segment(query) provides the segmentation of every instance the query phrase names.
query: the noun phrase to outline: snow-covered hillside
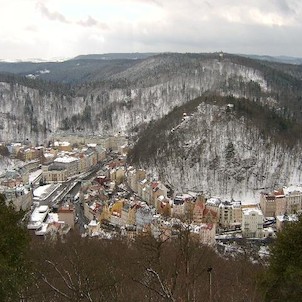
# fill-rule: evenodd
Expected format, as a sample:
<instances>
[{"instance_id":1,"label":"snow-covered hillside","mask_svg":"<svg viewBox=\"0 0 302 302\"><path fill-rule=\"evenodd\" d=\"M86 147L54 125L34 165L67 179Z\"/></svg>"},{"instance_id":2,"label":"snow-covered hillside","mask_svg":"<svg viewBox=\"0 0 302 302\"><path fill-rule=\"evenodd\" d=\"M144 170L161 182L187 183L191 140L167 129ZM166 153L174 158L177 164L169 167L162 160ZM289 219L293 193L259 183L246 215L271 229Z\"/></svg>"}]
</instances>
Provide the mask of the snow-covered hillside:
<instances>
[{"instance_id":1,"label":"snow-covered hillside","mask_svg":"<svg viewBox=\"0 0 302 302\"><path fill-rule=\"evenodd\" d=\"M15 159L11 159L7 157L0 155L0 175L1 175L5 174L7 170L17 169L15 168L22 166L22 162L19 160Z\"/></svg>"},{"instance_id":2,"label":"snow-covered hillside","mask_svg":"<svg viewBox=\"0 0 302 302\"><path fill-rule=\"evenodd\" d=\"M224 96L244 97L268 108L274 108L275 112L295 122L301 120L302 112L301 96L302 90L300 71L288 72L283 71L288 65L271 65L254 60L231 55L207 54L161 54L137 61L133 64L118 66L117 62L108 67L108 75L104 77L104 69L100 82L87 82L69 92L66 87L59 86L56 90L54 84L27 79L19 81L16 77L9 80L0 75L0 141L28 141L39 144L49 140L54 133L107 135L119 132L130 134L138 133L150 121L160 120L173 110L200 96L214 94ZM150 158L151 162L147 168L155 170L176 188L206 190L214 194L221 194L235 197L239 195L249 195L258 189L280 185L300 184L301 172L301 161L298 142L289 147L275 140L272 134L264 137L255 124L244 118L237 118L224 108L214 104L205 103L185 118L180 117L168 132L166 148L157 148ZM100 78L97 73L92 75L94 79Z\"/></svg>"},{"instance_id":3,"label":"snow-covered hillside","mask_svg":"<svg viewBox=\"0 0 302 302\"><path fill-rule=\"evenodd\" d=\"M164 131L159 133L156 138L149 136L155 141L146 147L151 151L138 156L135 162L146 169L151 173L155 172L160 175L161 179L168 183L177 191L200 190L210 195L218 195L230 198L241 199L252 202L258 198L257 193L262 190L270 190L274 188L291 185L300 185L302 181L302 165L301 144L298 140L296 144L290 146L282 142L282 138L277 139L272 135L264 135L262 130L253 122L244 116L238 117L230 106L215 105L215 103L201 102L196 111L183 117L175 117L176 121L173 122L173 117L169 117L172 126L167 125ZM137 151L143 149L143 142L136 147ZM156 132L156 128L151 128L148 133Z\"/></svg>"},{"instance_id":4,"label":"snow-covered hillside","mask_svg":"<svg viewBox=\"0 0 302 302\"><path fill-rule=\"evenodd\" d=\"M222 60L200 56L168 55L149 58L111 77L104 83L89 85L81 88L76 96L65 95L58 93L41 91L14 83L0 83L0 113L1 117L0 132L0 139L5 141L16 140L30 140L36 143L40 143L49 138L55 132L96 134L100 135L131 131L135 126L160 118L172 110L175 106L179 106L199 96L208 91L214 91L224 95L228 94L256 98L261 102L276 102L269 86L262 72L250 66L241 65L229 59Z\"/></svg>"}]
</instances>

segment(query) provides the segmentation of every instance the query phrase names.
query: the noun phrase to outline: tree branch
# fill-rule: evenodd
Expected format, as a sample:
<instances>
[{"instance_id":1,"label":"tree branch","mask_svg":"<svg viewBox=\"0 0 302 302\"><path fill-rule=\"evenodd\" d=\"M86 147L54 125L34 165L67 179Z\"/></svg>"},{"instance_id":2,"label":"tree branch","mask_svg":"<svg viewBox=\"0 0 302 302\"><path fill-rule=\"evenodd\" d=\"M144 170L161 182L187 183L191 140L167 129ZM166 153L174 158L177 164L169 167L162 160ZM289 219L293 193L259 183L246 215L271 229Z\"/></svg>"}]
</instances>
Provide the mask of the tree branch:
<instances>
[{"instance_id":1,"label":"tree branch","mask_svg":"<svg viewBox=\"0 0 302 302\"><path fill-rule=\"evenodd\" d=\"M46 262L53 266L56 271L60 276L63 280L66 285L70 290L74 290L70 285L62 273L56 266L54 263L48 260L45 260L45 262Z\"/></svg>"},{"instance_id":2,"label":"tree branch","mask_svg":"<svg viewBox=\"0 0 302 302\"><path fill-rule=\"evenodd\" d=\"M42 278L43 281L51 288L57 293L62 296L63 296L68 299L71 300L71 297L70 297L66 294L51 284L47 279L44 274L41 274Z\"/></svg>"},{"instance_id":3,"label":"tree branch","mask_svg":"<svg viewBox=\"0 0 302 302\"><path fill-rule=\"evenodd\" d=\"M162 290L165 294L166 298L173 300L171 301L175 301L175 300L172 295L171 291L165 287L158 273L154 270L150 268L148 268L147 271L148 272L153 274L157 279L160 285Z\"/></svg>"}]
</instances>

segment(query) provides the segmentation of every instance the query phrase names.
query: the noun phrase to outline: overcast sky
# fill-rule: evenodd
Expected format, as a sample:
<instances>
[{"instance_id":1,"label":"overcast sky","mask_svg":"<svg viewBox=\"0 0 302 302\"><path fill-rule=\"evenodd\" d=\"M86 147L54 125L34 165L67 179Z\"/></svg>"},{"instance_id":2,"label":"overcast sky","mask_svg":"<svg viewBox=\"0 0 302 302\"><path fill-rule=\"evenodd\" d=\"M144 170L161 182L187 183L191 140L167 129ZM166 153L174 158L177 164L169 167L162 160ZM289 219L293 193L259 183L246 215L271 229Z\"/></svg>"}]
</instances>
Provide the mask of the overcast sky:
<instances>
[{"instance_id":1,"label":"overcast sky","mask_svg":"<svg viewBox=\"0 0 302 302\"><path fill-rule=\"evenodd\" d=\"M57 58L67 58L82 54L117 52L209 52L222 51L232 53L302 56L302 0L140 0L0 0L0 59Z\"/></svg>"}]
</instances>

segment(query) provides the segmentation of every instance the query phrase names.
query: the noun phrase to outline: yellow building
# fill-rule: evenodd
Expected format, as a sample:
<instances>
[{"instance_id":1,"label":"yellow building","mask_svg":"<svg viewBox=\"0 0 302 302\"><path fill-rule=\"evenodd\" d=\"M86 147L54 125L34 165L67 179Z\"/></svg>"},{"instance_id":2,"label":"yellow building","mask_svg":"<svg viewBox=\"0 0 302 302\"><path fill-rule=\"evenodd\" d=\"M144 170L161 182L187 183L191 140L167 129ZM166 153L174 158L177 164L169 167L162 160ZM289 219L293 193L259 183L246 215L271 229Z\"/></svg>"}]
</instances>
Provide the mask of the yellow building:
<instances>
[{"instance_id":1,"label":"yellow building","mask_svg":"<svg viewBox=\"0 0 302 302\"><path fill-rule=\"evenodd\" d=\"M102 211L100 215L99 220L102 221L107 220L105 221L110 221L111 216L111 212L107 203L103 205Z\"/></svg>"},{"instance_id":2,"label":"yellow building","mask_svg":"<svg viewBox=\"0 0 302 302\"><path fill-rule=\"evenodd\" d=\"M121 221L122 225L134 225L136 220L136 206L132 206L128 203L124 203L123 207L121 211Z\"/></svg>"},{"instance_id":3,"label":"yellow building","mask_svg":"<svg viewBox=\"0 0 302 302\"><path fill-rule=\"evenodd\" d=\"M118 185L124 182L125 175L125 171L124 167L118 167L116 170L116 178L115 180L117 185Z\"/></svg>"},{"instance_id":4,"label":"yellow building","mask_svg":"<svg viewBox=\"0 0 302 302\"><path fill-rule=\"evenodd\" d=\"M114 212L119 214L120 215L121 215L122 207L123 209L124 200L120 200L116 201L112 206L111 209L111 214L114 213Z\"/></svg>"},{"instance_id":5,"label":"yellow building","mask_svg":"<svg viewBox=\"0 0 302 302\"><path fill-rule=\"evenodd\" d=\"M54 148L55 148L60 151L65 151L70 152L72 151L72 147L70 143L69 142L65 142L55 141L54 144Z\"/></svg>"}]
</instances>

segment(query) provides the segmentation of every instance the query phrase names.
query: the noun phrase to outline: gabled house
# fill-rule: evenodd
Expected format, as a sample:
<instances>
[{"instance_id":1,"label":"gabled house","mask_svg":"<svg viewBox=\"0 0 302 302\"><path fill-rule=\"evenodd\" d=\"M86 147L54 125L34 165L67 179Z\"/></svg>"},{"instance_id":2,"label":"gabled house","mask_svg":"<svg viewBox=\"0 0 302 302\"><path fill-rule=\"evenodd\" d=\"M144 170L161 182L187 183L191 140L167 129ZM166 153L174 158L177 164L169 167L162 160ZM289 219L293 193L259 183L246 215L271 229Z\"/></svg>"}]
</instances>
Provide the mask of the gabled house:
<instances>
[{"instance_id":1,"label":"gabled house","mask_svg":"<svg viewBox=\"0 0 302 302\"><path fill-rule=\"evenodd\" d=\"M153 181L152 183L151 181L152 193L152 199L151 204L156 208L158 207L157 202L157 198L162 195L163 196L166 198L167 197L168 189L161 181Z\"/></svg>"},{"instance_id":2,"label":"gabled house","mask_svg":"<svg viewBox=\"0 0 302 302\"><path fill-rule=\"evenodd\" d=\"M218 221L218 216L217 212L213 211L211 208L207 208L207 205L204 198L201 196L196 200L193 211L193 219L194 223L201 224L208 223L212 224L216 224Z\"/></svg>"}]
</instances>

